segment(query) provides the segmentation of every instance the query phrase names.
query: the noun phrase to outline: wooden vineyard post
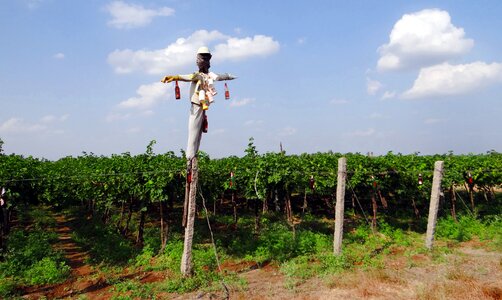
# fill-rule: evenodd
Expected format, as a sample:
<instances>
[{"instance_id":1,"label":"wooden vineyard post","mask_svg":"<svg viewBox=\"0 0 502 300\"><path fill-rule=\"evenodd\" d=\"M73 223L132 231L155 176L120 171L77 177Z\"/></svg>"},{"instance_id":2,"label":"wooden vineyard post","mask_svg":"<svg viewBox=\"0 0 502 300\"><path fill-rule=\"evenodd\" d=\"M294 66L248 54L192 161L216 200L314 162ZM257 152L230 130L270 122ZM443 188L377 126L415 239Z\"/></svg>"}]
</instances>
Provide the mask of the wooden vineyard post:
<instances>
[{"instance_id":1,"label":"wooden vineyard post","mask_svg":"<svg viewBox=\"0 0 502 300\"><path fill-rule=\"evenodd\" d=\"M432 249L437 219L437 215L438 211L440 194L441 190L441 182L443 175L443 171L444 161L436 161L434 167L434 171L430 203L428 219L427 231L426 236L425 246L430 250Z\"/></svg>"},{"instance_id":2,"label":"wooden vineyard post","mask_svg":"<svg viewBox=\"0 0 502 300\"><path fill-rule=\"evenodd\" d=\"M198 180L198 161L197 157L192 158L191 173L191 181L189 184L189 191L188 204L187 217L185 229L185 233L184 246L182 258L181 263L181 272L184 277L190 276L192 272L192 245L194 230L194 226L196 206L196 196Z\"/></svg>"},{"instance_id":3,"label":"wooden vineyard post","mask_svg":"<svg viewBox=\"0 0 502 300\"><path fill-rule=\"evenodd\" d=\"M340 255L341 253L342 242L343 234L344 210L344 203L346 183L346 174L347 176L346 167L346 158L342 156L338 161L337 189L336 194L335 222L334 241L334 255Z\"/></svg>"}]
</instances>

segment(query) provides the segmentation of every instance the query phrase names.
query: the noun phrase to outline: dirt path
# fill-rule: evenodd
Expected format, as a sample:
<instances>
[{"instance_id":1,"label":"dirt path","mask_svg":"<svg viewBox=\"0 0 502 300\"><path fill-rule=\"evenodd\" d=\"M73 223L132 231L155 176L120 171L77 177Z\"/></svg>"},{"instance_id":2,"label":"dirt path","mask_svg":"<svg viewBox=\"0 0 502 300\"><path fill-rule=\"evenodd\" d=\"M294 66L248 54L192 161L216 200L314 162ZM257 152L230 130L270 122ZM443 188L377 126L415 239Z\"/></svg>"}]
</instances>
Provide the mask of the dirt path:
<instances>
[{"instance_id":1,"label":"dirt path","mask_svg":"<svg viewBox=\"0 0 502 300\"><path fill-rule=\"evenodd\" d=\"M277 265L270 265L260 268L256 266L225 266L231 271L237 272L239 277L248 283L244 288L235 288L231 290L230 299L389 299L471 299L502 300L502 253L487 251L482 243L472 241L456 245L451 254L446 254L439 260L433 260L430 255L418 254L408 257L398 251L385 256L385 264L383 269L348 271L341 274L335 274L294 283L282 273ZM22 297L26 299L39 299L45 297L49 299L109 299L114 295L110 284L101 272L86 263L88 255L72 240L70 222L62 215L55 215L57 223L55 230L60 238L54 246L63 252L72 271L67 281L61 284L28 288ZM218 299L225 295L221 292L206 293L197 291L192 293L179 295L158 295L157 299ZM123 279L134 278L141 283L161 282L166 279L163 272L141 272L132 274L123 274Z\"/></svg>"},{"instance_id":2,"label":"dirt path","mask_svg":"<svg viewBox=\"0 0 502 300\"><path fill-rule=\"evenodd\" d=\"M95 269L85 262L89 255L79 247L72 238L72 231L69 225L71 221L66 219L64 215L57 213L54 217L56 221L56 226L55 231L58 235L58 242L54 245L55 249L62 251L67 261L67 265L71 266L71 272L69 278L64 282L60 284L34 287L27 288L24 292L23 299L39 299L45 297L49 299L56 299L66 298L71 299L76 298L80 295L86 295L88 299L101 299L100 295L106 290L107 286L104 279L98 277L94 279Z\"/></svg>"},{"instance_id":3,"label":"dirt path","mask_svg":"<svg viewBox=\"0 0 502 300\"><path fill-rule=\"evenodd\" d=\"M360 270L311 279L297 285L287 284L288 279L275 268L269 268L253 270L239 275L248 281L248 288L244 291L233 293L233 299L379 299L471 299L502 300L502 253L488 251L482 248L474 242L469 242L459 245L452 253L445 256L443 261L436 262L426 255L417 255L407 258L402 255L389 255L386 260L384 268L364 271Z\"/></svg>"}]
</instances>

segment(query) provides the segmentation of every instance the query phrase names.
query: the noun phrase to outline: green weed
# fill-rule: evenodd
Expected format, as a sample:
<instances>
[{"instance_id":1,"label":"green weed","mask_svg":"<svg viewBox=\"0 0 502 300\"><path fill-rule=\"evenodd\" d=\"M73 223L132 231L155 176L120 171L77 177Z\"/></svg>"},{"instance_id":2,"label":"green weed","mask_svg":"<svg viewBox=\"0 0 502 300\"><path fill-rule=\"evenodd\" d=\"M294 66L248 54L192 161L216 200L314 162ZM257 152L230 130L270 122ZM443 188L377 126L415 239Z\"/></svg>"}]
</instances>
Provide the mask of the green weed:
<instances>
[{"instance_id":1,"label":"green weed","mask_svg":"<svg viewBox=\"0 0 502 300\"><path fill-rule=\"evenodd\" d=\"M66 265L64 257L62 253L54 250L52 246L59 238L56 233L41 228L53 222L50 215L39 209L34 209L33 212L26 211L21 214L25 221L29 220L33 225L24 230L20 229L14 229L9 235L6 241L8 246L7 250L4 254L4 259L0 264L0 296L6 297L15 291L15 287L21 284L25 284L29 285L40 284L56 283L64 281L67 277L70 271L70 267Z\"/></svg>"},{"instance_id":2,"label":"green weed","mask_svg":"<svg viewBox=\"0 0 502 300\"><path fill-rule=\"evenodd\" d=\"M6 277L8 278L0 278L0 297L6 299L6 298L14 293L16 286L17 285L15 280L11 277Z\"/></svg>"},{"instance_id":3,"label":"green weed","mask_svg":"<svg viewBox=\"0 0 502 300\"><path fill-rule=\"evenodd\" d=\"M112 296L112 299L152 299L155 294L151 284L144 284L137 280L126 280L118 283L113 286L112 291L114 292L114 296Z\"/></svg>"},{"instance_id":4,"label":"green weed","mask_svg":"<svg viewBox=\"0 0 502 300\"><path fill-rule=\"evenodd\" d=\"M66 262L56 260L56 259L49 257L44 257L42 260L32 265L29 269L25 271L24 276L28 283L33 285L40 284L46 284L55 283L59 282L64 281L69 274L72 269L64 263Z\"/></svg>"},{"instance_id":5,"label":"green weed","mask_svg":"<svg viewBox=\"0 0 502 300\"><path fill-rule=\"evenodd\" d=\"M130 259L132 259L137 252L132 243L128 240L124 238L112 228L103 224L100 219L94 219L86 220L77 216L72 223L73 232L72 235L73 240L81 247L89 252L89 263L94 264L121 265L126 265Z\"/></svg>"}]
</instances>

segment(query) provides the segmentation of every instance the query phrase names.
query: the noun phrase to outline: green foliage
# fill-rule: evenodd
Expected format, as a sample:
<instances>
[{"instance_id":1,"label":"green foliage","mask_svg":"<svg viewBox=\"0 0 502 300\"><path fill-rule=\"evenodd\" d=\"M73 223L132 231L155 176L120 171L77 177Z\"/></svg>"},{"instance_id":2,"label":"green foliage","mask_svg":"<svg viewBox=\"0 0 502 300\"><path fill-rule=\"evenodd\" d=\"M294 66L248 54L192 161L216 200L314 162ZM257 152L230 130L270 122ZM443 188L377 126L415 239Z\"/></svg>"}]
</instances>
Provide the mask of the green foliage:
<instances>
[{"instance_id":1,"label":"green foliage","mask_svg":"<svg viewBox=\"0 0 502 300\"><path fill-rule=\"evenodd\" d=\"M154 257L154 252L152 248L148 245L146 245L142 250L140 254L139 255L135 257L135 264L133 264L137 267L142 266L147 266L150 264L150 260Z\"/></svg>"},{"instance_id":2,"label":"green foliage","mask_svg":"<svg viewBox=\"0 0 502 300\"><path fill-rule=\"evenodd\" d=\"M34 265L39 261L46 257L53 257L57 260L62 260L61 254L52 250L51 243L58 239L56 234L45 231L38 231L28 232L21 230L14 230L9 236L7 242L9 246L5 257L5 261L0 264L0 272L7 276L19 276Z\"/></svg>"},{"instance_id":3,"label":"green foliage","mask_svg":"<svg viewBox=\"0 0 502 300\"><path fill-rule=\"evenodd\" d=\"M257 243L258 246L255 251L254 254L255 259L259 262L263 262L273 260L284 261L294 255L295 247L295 242L293 234L290 229L283 224L275 223L263 231L258 238Z\"/></svg>"},{"instance_id":4,"label":"green foliage","mask_svg":"<svg viewBox=\"0 0 502 300\"><path fill-rule=\"evenodd\" d=\"M134 279L130 280L125 280L118 283L114 284L112 290L114 294L111 298L116 300L123 299L154 299L155 294L151 284L144 284L137 280Z\"/></svg>"},{"instance_id":5,"label":"green foliage","mask_svg":"<svg viewBox=\"0 0 502 300\"><path fill-rule=\"evenodd\" d=\"M74 229L72 236L73 240L81 247L89 252L89 263L95 264L116 265L125 265L137 252L130 241L124 238L112 228L103 224L100 220L94 218L89 220L80 219L76 218L72 226Z\"/></svg>"},{"instance_id":6,"label":"green foliage","mask_svg":"<svg viewBox=\"0 0 502 300\"><path fill-rule=\"evenodd\" d=\"M28 282L28 283L33 285L42 284L46 284L57 283L65 280L70 273L71 268L65 264L65 262L56 260L56 259L49 257L45 257L39 261L34 264L27 270L26 269L24 277Z\"/></svg>"},{"instance_id":7,"label":"green foliage","mask_svg":"<svg viewBox=\"0 0 502 300\"><path fill-rule=\"evenodd\" d=\"M54 251L51 245L57 240L57 235L51 232L36 230L30 232L22 230L14 230L9 236L7 242L9 246L7 251L4 257L4 261L0 263L0 296L6 296L13 292L15 287L20 284L25 284L30 285L56 283L64 281L70 273L70 267L66 265L63 255L59 252Z\"/></svg>"},{"instance_id":8,"label":"green foliage","mask_svg":"<svg viewBox=\"0 0 502 300\"><path fill-rule=\"evenodd\" d=\"M0 297L6 299L14 293L16 286L16 284L15 280L11 277L0 277Z\"/></svg>"},{"instance_id":9,"label":"green foliage","mask_svg":"<svg viewBox=\"0 0 502 300\"><path fill-rule=\"evenodd\" d=\"M348 179L346 200L356 196L362 208L355 207L348 234L344 237L343 255L337 258L331 255L332 223L319 221L320 217L330 216L324 203L332 203L336 184L338 160L343 154L334 152L294 155L282 153L259 153L251 137L242 157L233 156L214 160L204 153L199 154L199 184L208 204L232 193L241 204L247 200L251 204L258 204L277 195L283 208L285 195L295 200L306 195L312 214L307 213L294 231L280 214L266 214L261 216L260 230L253 229L254 218L242 214L244 205L239 206L239 220L233 229L233 219L223 207L218 208L218 217L211 217L216 224L215 236L219 255L263 263L271 261L281 263L285 273L301 279L327 272L335 273L356 266L379 268L392 247L422 247L423 239L409 229L423 229L424 217L416 222L412 202L422 214L427 208L431 186L434 161L445 160L445 172L442 187L445 192L446 208L451 200L448 189L457 190L466 183L466 174L471 173L474 183L468 188L473 191L480 217L488 219L461 217L457 224L449 218L439 220L437 235L442 239L460 241L478 237L497 249L502 247L500 210L502 197L492 194L502 183L502 154L493 151L485 154L454 155L450 153L441 155L395 154L391 152L381 156L371 157L357 153L346 153ZM0 155L0 185L6 187L8 207L23 211L36 201L57 209L78 205L81 209L72 213L80 217L71 225L75 230L73 237L90 256L90 262L108 268L130 264L144 269L169 270L176 274L164 289L171 291L187 291L206 286L220 278L215 271L214 253L209 245L209 234L204 226L198 227L194 240L194 278L183 279L179 272L183 243L179 235L179 212L183 197L186 172L186 161L183 155L177 156L172 152L155 154L152 140L143 154L133 155L129 153L115 154L108 157L85 153L77 157L65 157L53 162L14 155ZM56 237L43 230L54 225L54 220L42 211L27 209L30 213L26 218L32 226L34 232L24 233L12 231L8 239L9 248L4 262L0 263L1 279L7 292L10 284L31 269L32 275L45 269L52 279L54 269L61 269L61 258L48 250ZM131 236L125 237L119 233L126 220L118 214L132 212L133 218L129 227L129 234L138 230L137 215L139 211L146 212L148 222L159 219L159 203L173 203L173 211L169 204L170 239L163 253L156 255L160 247L159 229L152 226L145 228L144 249L134 249ZM378 233L374 233L367 225L360 225L361 211L371 212L371 195L378 195ZM124 283L117 287L123 297L132 296L128 287L134 283ZM382 211L383 197L388 203L388 208ZM311 177L315 182L313 190L308 184ZM489 201L476 201L484 195ZM459 215L466 211L457 205ZM87 212L94 218L84 219ZM424 184L418 184L419 173ZM293 211L298 213L298 206L293 205ZM20 215L20 220L23 225L25 216ZM433 252L438 258L443 252Z\"/></svg>"},{"instance_id":10,"label":"green foliage","mask_svg":"<svg viewBox=\"0 0 502 300\"><path fill-rule=\"evenodd\" d=\"M176 292L183 293L192 291L197 289L210 287L215 282L221 280L221 275L216 272L217 267L213 249L208 245L202 245L198 244L194 246L192 253L193 269L193 276L186 278L181 275L179 267L180 267L183 250L183 240L170 240L167 244L163 253L156 257L155 264L152 268L158 270L170 270L173 276L161 285L160 289L167 292Z\"/></svg>"},{"instance_id":11,"label":"green foliage","mask_svg":"<svg viewBox=\"0 0 502 300\"><path fill-rule=\"evenodd\" d=\"M322 234L306 230L302 230L297 232L296 240L297 248L296 253L300 255L307 255L315 253L321 253L327 251L329 251L332 246L332 237Z\"/></svg>"},{"instance_id":12,"label":"green foliage","mask_svg":"<svg viewBox=\"0 0 502 300\"><path fill-rule=\"evenodd\" d=\"M437 229L436 233L438 237L461 242L471 240L475 235L481 240L487 241L497 249L502 249L502 216L495 216L482 221L469 215L464 215L459 217L458 222L456 222L450 217L445 218L438 221Z\"/></svg>"}]
</instances>

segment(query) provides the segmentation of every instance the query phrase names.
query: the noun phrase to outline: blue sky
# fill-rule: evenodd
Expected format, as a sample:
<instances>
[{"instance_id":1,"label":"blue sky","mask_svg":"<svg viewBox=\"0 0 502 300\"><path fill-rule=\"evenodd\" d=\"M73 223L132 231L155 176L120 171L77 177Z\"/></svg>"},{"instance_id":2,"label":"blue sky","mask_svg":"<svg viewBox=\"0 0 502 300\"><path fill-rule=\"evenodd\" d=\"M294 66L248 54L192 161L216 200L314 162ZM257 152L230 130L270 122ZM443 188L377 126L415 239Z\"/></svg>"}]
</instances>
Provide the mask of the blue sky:
<instances>
[{"instance_id":1,"label":"blue sky","mask_svg":"<svg viewBox=\"0 0 502 300\"><path fill-rule=\"evenodd\" d=\"M224 100L222 82L217 85L219 93L209 111L209 132L203 136L201 149L214 157L243 154L250 137L254 137L259 152L278 151L280 142L288 153L327 151L383 154L389 151L405 153L483 153L490 150L502 151L501 99L502 87L502 1L179 1L175 0L117 1L10 0L0 2L0 137L5 143L4 152L54 159L69 155L78 155L83 151L106 155L125 152L142 153L150 140L156 140L155 152L176 151L186 147L188 110L188 85L182 84L182 101L175 101L173 84L161 84L160 79L167 74L187 74L195 71L195 50L202 45L207 45L213 53L211 70L217 73L229 72L239 79L228 82L232 100Z\"/></svg>"}]
</instances>

